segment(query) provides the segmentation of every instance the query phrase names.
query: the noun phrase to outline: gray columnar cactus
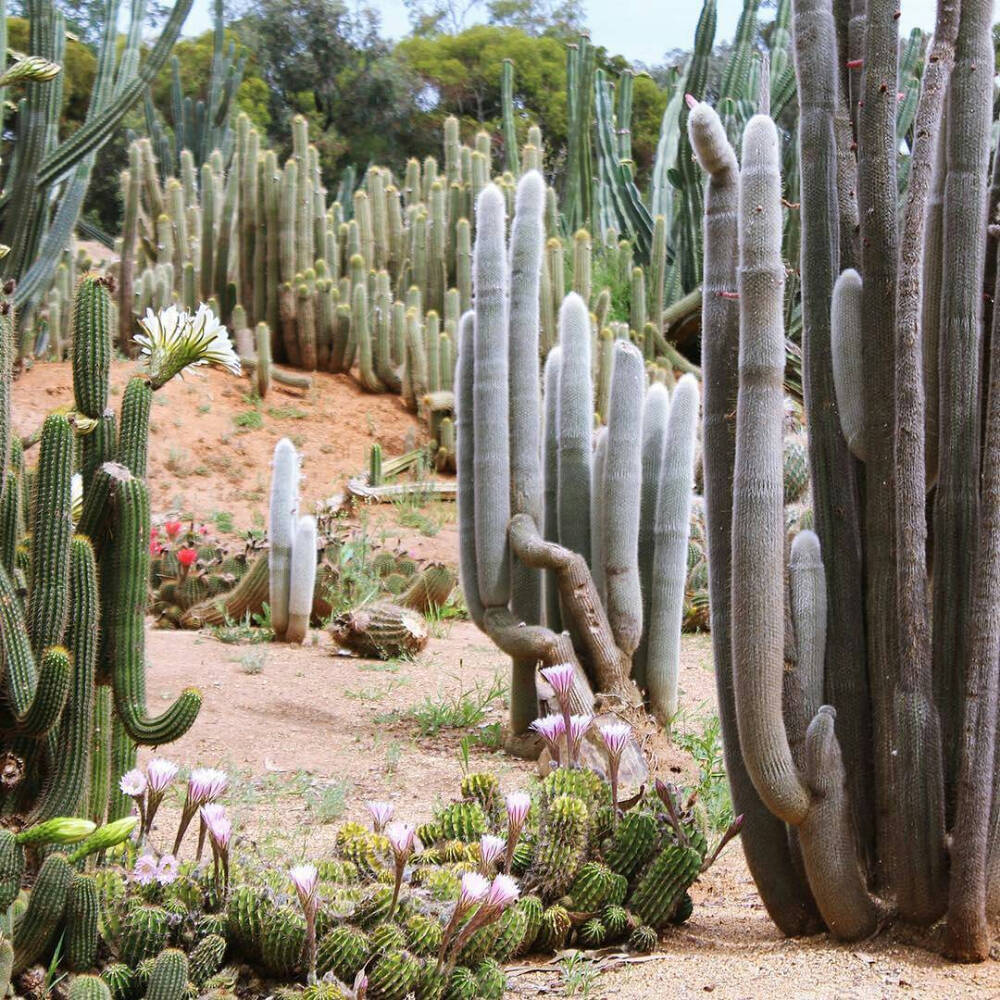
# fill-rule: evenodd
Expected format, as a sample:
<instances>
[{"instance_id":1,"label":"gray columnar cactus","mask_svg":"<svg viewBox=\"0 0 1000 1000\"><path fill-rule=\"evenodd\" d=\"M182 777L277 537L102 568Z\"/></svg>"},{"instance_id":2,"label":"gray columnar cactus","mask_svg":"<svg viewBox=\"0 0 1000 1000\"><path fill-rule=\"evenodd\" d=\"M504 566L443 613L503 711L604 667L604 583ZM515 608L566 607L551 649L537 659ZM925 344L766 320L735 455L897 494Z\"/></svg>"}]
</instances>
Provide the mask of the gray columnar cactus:
<instances>
[{"instance_id":1,"label":"gray columnar cactus","mask_svg":"<svg viewBox=\"0 0 1000 1000\"><path fill-rule=\"evenodd\" d=\"M653 531L653 561L649 584L650 612L646 628L648 635L648 659L646 667L646 684L651 709L661 724L668 724L678 711L678 682L680 658L680 640L687 566L693 472L699 405L698 383L692 374L680 378L671 400L658 478Z\"/></svg>"},{"instance_id":2,"label":"gray columnar cactus","mask_svg":"<svg viewBox=\"0 0 1000 1000\"><path fill-rule=\"evenodd\" d=\"M317 567L317 526L315 518L307 515L299 518L295 527L290 568L290 581L288 599L288 623L284 637L288 642L301 644L306 637L313 605L313 599Z\"/></svg>"},{"instance_id":3,"label":"gray columnar cactus","mask_svg":"<svg viewBox=\"0 0 1000 1000\"><path fill-rule=\"evenodd\" d=\"M583 299L571 292L560 307L559 343L546 358L544 413L536 362L539 337L538 301L545 197L539 174L529 170L518 184L509 258L505 240L505 199L499 189L489 184L479 196L475 256L475 310L460 323L456 402L461 583L472 618L514 660L510 749L521 753L537 748L520 740L537 711L535 664L572 663L577 669L572 702L576 711L592 711L595 689L627 706L638 706L640 694L630 676L633 653L643 638L643 594L638 547L643 490L642 427L645 387L642 353L626 340L616 341L608 424L595 465L591 324ZM698 402L696 386L689 379L677 409L687 430L686 468L667 471L673 453L667 450L651 468L660 496L672 473L683 486L679 500L670 504L665 523L684 528L670 536L666 559L656 547L654 566L675 566L677 545L683 554L673 589L653 572L647 582L651 607L677 606L676 629L679 633L679 601L663 595L681 593L686 569L687 515L693 471L693 435ZM650 390L665 412L664 388ZM535 574L545 570L544 602ZM686 461L682 447L675 459Z\"/></svg>"},{"instance_id":4,"label":"gray columnar cactus","mask_svg":"<svg viewBox=\"0 0 1000 1000\"><path fill-rule=\"evenodd\" d=\"M272 628L277 639L284 638L289 622L289 598L291 586L292 558L298 514L300 467L299 457L291 441L283 437L276 445L273 458L269 524L269 571L270 575L269 598Z\"/></svg>"},{"instance_id":5,"label":"gray columnar cactus","mask_svg":"<svg viewBox=\"0 0 1000 1000\"><path fill-rule=\"evenodd\" d=\"M778 135L770 118L752 118L744 131L738 214L732 215L736 163L715 113L702 104L692 109L688 124L692 146L710 178L705 213L705 478L712 618L727 765L750 868L770 915L787 934L810 933L820 923L842 940L869 936L891 917L926 926L947 913L946 952L964 961L985 959L1000 910L1000 776L996 756L1000 616L1000 362L994 349L982 380L984 344L998 324L983 308L982 288L997 286L996 258L986 250L992 82L973 68L990 64L990 2L941 3L915 115L907 195L900 220L897 180L897 11L889 0L867 0L839 52L831 0L793 0L799 95L805 393L817 534L802 532L792 542L786 591L781 485L782 268ZM846 57L861 60L857 149L837 126L840 69ZM850 173L845 157L857 164L861 255L855 254L839 185ZM732 302L739 302L740 344L735 456L726 450L733 378ZM858 457L864 457L864 507L857 500ZM925 413L928 391L941 401L936 421ZM938 357L936 378L928 378L927 355ZM947 104L946 139L937 140Z\"/></svg>"}]
</instances>

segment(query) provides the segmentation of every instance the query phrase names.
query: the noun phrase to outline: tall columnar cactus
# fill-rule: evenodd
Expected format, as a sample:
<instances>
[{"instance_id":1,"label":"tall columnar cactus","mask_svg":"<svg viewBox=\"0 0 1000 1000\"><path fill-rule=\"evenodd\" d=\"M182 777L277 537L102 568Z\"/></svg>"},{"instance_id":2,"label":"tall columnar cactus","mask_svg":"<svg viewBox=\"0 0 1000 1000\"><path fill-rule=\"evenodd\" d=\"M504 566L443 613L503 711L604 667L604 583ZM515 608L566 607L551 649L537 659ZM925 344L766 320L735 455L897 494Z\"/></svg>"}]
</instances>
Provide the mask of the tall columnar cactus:
<instances>
[{"instance_id":1,"label":"tall columnar cactus","mask_svg":"<svg viewBox=\"0 0 1000 1000\"><path fill-rule=\"evenodd\" d=\"M300 458L289 439L281 439L275 448L272 472L269 524L269 556L271 625L277 638L283 638L289 623L289 598L291 587L292 560L299 504Z\"/></svg>"},{"instance_id":2,"label":"tall columnar cactus","mask_svg":"<svg viewBox=\"0 0 1000 1000\"><path fill-rule=\"evenodd\" d=\"M986 958L1000 894L996 742L998 618L997 356L990 350L987 380L979 378L987 333L981 292L996 285L995 259L986 253L987 185L992 84L978 68L989 63L990 3L942 4L915 114L908 194L900 219L897 207L897 14L892 3L870 0L857 32L837 37L830 0L793 2L800 113L803 312L807 411L817 535L801 532L791 546L786 600L781 475L782 278L777 132L769 118L753 118L744 132L738 227L739 267L734 267L731 211L735 162L714 112L699 104L688 120L692 144L710 178L705 217L705 275L722 294L705 298L705 472L713 626L720 669L720 707L735 807L746 815L742 842L768 912L787 934L811 932L818 917L834 935L849 940L872 934L889 914L926 926L947 912L946 950L963 961ZM860 259L854 254L837 183L846 176L837 122L840 69L846 55L863 63L856 163L861 228ZM725 451L725 416L735 370L728 290L739 274L740 345L735 457ZM924 419L927 391L941 399L938 420ZM928 503L929 464L938 456L938 483ZM857 461L863 461L863 510L856 500ZM933 224L935 191L943 193L942 225ZM926 378L928 336L939 378ZM938 127L947 103L948 125L939 156ZM731 663L721 642L731 634Z\"/></svg>"},{"instance_id":3,"label":"tall columnar cactus","mask_svg":"<svg viewBox=\"0 0 1000 1000\"><path fill-rule=\"evenodd\" d=\"M4 810L24 821L49 820L73 813L105 819L117 780L108 763L112 744L117 765L127 767L138 743L161 745L180 737L193 722L202 701L197 691L188 690L158 718L148 716L145 695L145 625L150 534L148 500L145 482L149 398L157 372L135 377L126 392L121 411L122 439L117 441L115 413L107 408L112 317L107 286L89 274L80 281L74 313L74 419L55 413L45 418L33 497L30 539L26 538L21 503L10 503L12 491L23 491L23 462L5 480L1 502L5 545L28 549L27 595L17 593L6 565L0 572L4 624L5 697L12 712L0 728L2 746L18 763L20 777L3 789ZM73 512L74 433L82 439L77 459L88 472L78 524ZM13 324L5 325L5 352L12 350ZM9 412L1 420L9 435Z\"/></svg>"},{"instance_id":4,"label":"tall columnar cactus","mask_svg":"<svg viewBox=\"0 0 1000 1000\"><path fill-rule=\"evenodd\" d=\"M630 677L632 655L643 638L643 580L639 562L640 502L644 491L641 430L646 380L641 352L625 340L617 341L604 461L593 462L593 387L590 357L591 327L585 304L578 294L567 295L560 312L560 342L546 360L544 418L536 363L539 328L537 294L542 255L544 192L538 173L528 171L518 185L509 254L505 244L504 197L495 186L486 187L478 200L474 312L462 318L456 379L459 523L462 584L472 619L514 660L511 727L515 738L522 735L537 709L533 665L577 664L573 703L580 711L592 708L591 685L634 706L638 692ZM674 566L677 544L686 553L687 519L679 514L689 504L693 457L689 442L687 458L671 450L649 468L659 490L675 474L683 497L669 503L669 524L684 526L659 557L661 566ZM650 604L659 610L666 594L683 590L684 558L674 588L654 575L647 582ZM677 406L692 442L698 390L686 382L687 402ZM544 602L533 571L545 570ZM511 749L526 749L515 739Z\"/></svg>"}]
</instances>

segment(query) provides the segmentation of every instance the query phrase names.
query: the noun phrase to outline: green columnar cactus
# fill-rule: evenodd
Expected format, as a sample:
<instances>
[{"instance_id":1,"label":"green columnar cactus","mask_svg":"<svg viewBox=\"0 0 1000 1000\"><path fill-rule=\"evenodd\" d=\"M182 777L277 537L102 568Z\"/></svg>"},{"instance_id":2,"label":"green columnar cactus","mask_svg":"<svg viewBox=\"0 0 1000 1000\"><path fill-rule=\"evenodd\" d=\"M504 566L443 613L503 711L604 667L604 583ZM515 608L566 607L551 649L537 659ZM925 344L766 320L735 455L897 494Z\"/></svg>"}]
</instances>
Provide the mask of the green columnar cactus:
<instances>
[{"instance_id":1,"label":"green columnar cactus","mask_svg":"<svg viewBox=\"0 0 1000 1000\"><path fill-rule=\"evenodd\" d=\"M582 229L576 232L573 238L573 291L577 293L588 307L591 300L592 245L590 233Z\"/></svg>"},{"instance_id":2,"label":"green columnar cactus","mask_svg":"<svg viewBox=\"0 0 1000 1000\"><path fill-rule=\"evenodd\" d=\"M64 946L67 966L73 971L84 971L93 967L96 961L99 938L98 929L98 913L99 909L97 888L93 876L76 873L71 881L67 897L65 920L66 925Z\"/></svg>"},{"instance_id":3,"label":"green columnar cactus","mask_svg":"<svg viewBox=\"0 0 1000 1000\"><path fill-rule=\"evenodd\" d=\"M386 388L376 373L370 315L368 307L368 291L365 281L359 281L353 286L351 315L352 327L352 335L356 337L360 383L365 390L373 393L384 392Z\"/></svg>"},{"instance_id":4,"label":"green columnar cactus","mask_svg":"<svg viewBox=\"0 0 1000 1000\"><path fill-rule=\"evenodd\" d=\"M69 993L71 1000L112 1000L108 985L100 977L92 975L79 975L74 978L70 986Z\"/></svg>"},{"instance_id":5,"label":"green columnar cactus","mask_svg":"<svg viewBox=\"0 0 1000 1000\"><path fill-rule=\"evenodd\" d=\"M36 657L41 655L42 650L60 642L66 626L68 612L70 543L72 534L71 503L71 484L73 461L73 431L66 417L53 413L43 423L41 448L32 504L32 584L26 612L27 628Z\"/></svg>"},{"instance_id":6,"label":"green columnar cactus","mask_svg":"<svg viewBox=\"0 0 1000 1000\"><path fill-rule=\"evenodd\" d=\"M159 746L177 739L193 725L201 704L201 694L195 689L186 689L172 706L155 718L147 715L145 692L145 648L144 631L149 573L149 543L150 531L148 491L142 480L131 478L120 483L115 498L115 518L113 531L116 542L110 579L110 600L104 607L112 609L104 624L112 639L110 644L113 689L116 714L129 738L137 744Z\"/></svg>"},{"instance_id":7,"label":"green columnar cactus","mask_svg":"<svg viewBox=\"0 0 1000 1000\"><path fill-rule=\"evenodd\" d=\"M121 173L124 213L122 227L122 248L118 278L118 344L121 349L129 349L133 332L133 300L135 265L135 247L140 195L140 184L138 172L138 148L134 143L129 150L130 169Z\"/></svg>"},{"instance_id":8,"label":"green columnar cactus","mask_svg":"<svg viewBox=\"0 0 1000 1000\"><path fill-rule=\"evenodd\" d=\"M146 1000L183 1000L187 993L188 983L188 960L183 952L175 949L168 949L159 954L152 968L145 996Z\"/></svg>"},{"instance_id":9,"label":"green columnar cactus","mask_svg":"<svg viewBox=\"0 0 1000 1000\"><path fill-rule=\"evenodd\" d=\"M15 958L12 971L15 975L22 972L44 955L60 929L65 911L73 873L64 856L60 854L51 854L44 861L33 886L27 907L14 927L13 941Z\"/></svg>"},{"instance_id":10,"label":"green columnar cactus","mask_svg":"<svg viewBox=\"0 0 1000 1000\"><path fill-rule=\"evenodd\" d=\"M291 584L291 569L295 530L299 501L299 457L289 439L282 439L275 447L272 474L269 526L269 555L271 624L277 638L283 638L289 623L289 599Z\"/></svg>"}]
</instances>

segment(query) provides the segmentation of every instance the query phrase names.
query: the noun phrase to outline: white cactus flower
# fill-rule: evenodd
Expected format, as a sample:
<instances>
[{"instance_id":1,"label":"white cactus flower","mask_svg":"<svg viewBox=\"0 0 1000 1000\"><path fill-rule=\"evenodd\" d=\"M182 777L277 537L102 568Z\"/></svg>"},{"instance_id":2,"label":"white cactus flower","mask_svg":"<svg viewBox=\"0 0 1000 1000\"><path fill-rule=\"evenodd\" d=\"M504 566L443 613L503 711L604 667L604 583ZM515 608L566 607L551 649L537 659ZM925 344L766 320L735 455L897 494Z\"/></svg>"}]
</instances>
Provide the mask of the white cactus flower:
<instances>
[{"instance_id":1,"label":"white cactus flower","mask_svg":"<svg viewBox=\"0 0 1000 1000\"><path fill-rule=\"evenodd\" d=\"M159 388L176 375L182 375L187 369L210 364L224 368L238 376L241 371L240 362L226 329L208 306L202 303L194 315L173 305L154 313L150 308L139 322L144 332L136 335L135 339L146 358L151 383L154 389Z\"/></svg>"}]
</instances>

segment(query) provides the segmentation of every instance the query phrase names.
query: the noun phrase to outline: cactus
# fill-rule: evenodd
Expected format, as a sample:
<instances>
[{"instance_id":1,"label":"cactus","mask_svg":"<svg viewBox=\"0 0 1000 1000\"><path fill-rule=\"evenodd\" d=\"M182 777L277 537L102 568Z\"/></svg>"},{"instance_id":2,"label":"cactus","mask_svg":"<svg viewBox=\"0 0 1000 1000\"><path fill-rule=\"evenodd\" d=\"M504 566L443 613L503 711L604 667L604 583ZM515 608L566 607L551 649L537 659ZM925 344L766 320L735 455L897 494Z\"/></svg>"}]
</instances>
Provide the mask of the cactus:
<instances>
[{"instance_id":1,"label":"cactus","mask_svg":"<svg viewBox=\"0 0 1000 1000\"><path fill-rule=\"evenodd\" d=\"M592 430L594 409L591 364L591 326L584 299L573 293L560 305L560 349L547 360L544 445L538 443L541 415L537 367L523 367L539 348L538 285L527 282L527 268L537 278L541 270L539 221L543 208L537 179L529 172L519 183L510 257L518 279L511 287L509 316L502 310L508 284L503 249L503 199L498 189L488 188L481 194L476 247L476 315L460 325L457 403L461 576L466 602L474 621L514 660L511 724L514 737L523 733L534 712L533 663L576 662L582 665L574 695L576 711L590 710L589 683L635 702L629 679L632 655L643 638L643 599L638 547L642 473L640 425L644 376L641 354L624 340L614 343L616 389L609 393L609 425L605 464L593 485ZM532 570L547 570L543 602ZM678 456L689 467L675 471L690 485L692 456ZM581 261L589 254L589 236L577 234ZM531 308L521 306L520 292L529 287ZM514 553L512 577L508 565L508 548ZM586 286L585 263L577 273ZM532 627L511 631L517 621ZM683 592L683 566L676 590ZM563 603L556 617L557 591ZM541 545L541 531L552 545ZM569 634L553 631L561 625Z\"/></svg>"},{"instance_id":2,"label":"cactus","mask_svg":"<svg viewBox=\"0 0 1000 1000\"><path fill-rule=\"evenodd\" d=\"M65 857L59 854L51 854L45 861L40 869L30 896L27 908L15 925L13 939L15 959L12 971L15 975L23 971L44 955L59 931L63 918L73 875Z\"/></svg>"},{"instance_id":3,"label":"cactus","mask_svg":"<svg viewBox=\"0 0 1000 1000\"><path fill-rule=\"evenodd\" d=\"M294 535L291 561L288 606L288 622L284 638L291 643L301 643L305 639L313 606L313 598L316 576L316 547L317 535L315 517L306 516L299 518Z\"/></svg>"},{"instance_id":4,"label":"cactus","mask_svg":"<svg viewBox=\"0 0 1000 1000\"><path fill-rule=\"evenodd\" d=\"M871 0L863 46L848 32L850 56L864 59L857 154L861 261L841 226L840 260L860 266L837 279L837 185L848 171L836 164L838 69L842 61L832 10L823 0L794 3L800 117L803 313L812 494L818 537L802 532L793 543L790 568L792 645L785 649L783 492L781 478L782 275L777 144L772 122L754 117L745 130L739 218L741 346L735 469L713 453L706 405L706 483L713 606L722 509L717 497L732 476L732 606L712 618L732 630L734 691L719 677L724 736L735 807L747 813L745 849L767 909L786 933L811 932L818 916L834 935L851 941L875 931L890 899L906 921L929 925L949 909L948 952L964 959L984 958L988 949L986 904L996 877L989 867L988 803L995 783L994 685L982 670L995 659L996 617L972 611L972 593L987 594L998 528L964 485L993 474L994 456L982 461L980 416L993 397L968 364L982 350L981 298L983 274L993 283L984 243L990 87L967 68L989 57L989 4L941 5L933 52L917 105L908 194L900 221L897 202L897 99L883 81L896 78L899 50L892 5ZM941 297L939 439L964 443L939 450L937 491L929 505L925 493L935 449L928 443L920 355L927 304ZM706 219L706 267L731 244L710 209ZM938 126L946 99L949 113L942 182L933 178ZM706 381L733 378L734 362L720 353L706 360ZM857 509L851 446L865 461L864 511ZM692 143L715 180L711 151L692 114ZM931 192L943 190L943 225L927 225ZM961 847L947 869L945 831L950 828ZM959 277L938 283L934 268ZM966 674L973 645L978 667ZM790 824L795 855L783 834Z\"/></svg>"},{"instance_id":5,"label":"cactus","mask_svg":"<svg viewBox=\"0 0 1000 1000\"><path fill-rule=\"evenodd\" d=\"M188 960L184 953L176 949L167 949L159 954L154 963L150 973L144 1000L181 1000L186 995L188 982Z\"/></svg>"},{"instance_id":6,"label":"cactus","mask_svg":"<svg viewBox=\"0 0 1000 1000\"><path fill-rule=\"evenodd\" d=\"M270 551L269 558L271 624L277 638L283 638L288 627L289 617L288 607L291 582L291 571L295 528L299 499L299 457L290 441L283 439L275 447L272 477L269 526Z\"/></svg>"}]
</instances>

